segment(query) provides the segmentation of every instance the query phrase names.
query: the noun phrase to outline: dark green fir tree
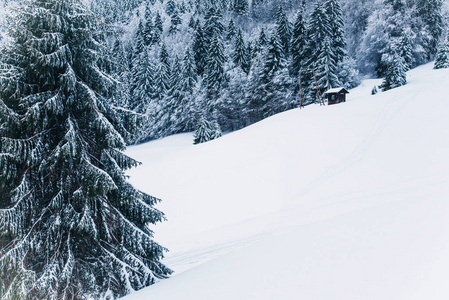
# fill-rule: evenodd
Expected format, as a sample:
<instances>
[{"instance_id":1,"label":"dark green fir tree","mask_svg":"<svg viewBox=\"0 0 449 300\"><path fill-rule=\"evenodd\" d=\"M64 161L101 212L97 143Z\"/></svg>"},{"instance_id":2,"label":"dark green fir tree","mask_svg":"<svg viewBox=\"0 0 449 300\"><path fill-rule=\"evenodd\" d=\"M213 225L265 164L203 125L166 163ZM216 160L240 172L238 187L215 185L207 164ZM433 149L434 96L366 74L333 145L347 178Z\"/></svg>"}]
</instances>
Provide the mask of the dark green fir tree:
<instances>
[{"instance_id":1,"label":"dark green fir tree","mask_svg":"<svg viewBox=\"0 0 449 300\"><path fill-rule=\"evenodd\" d=\"M434 68L437 69L445 68L449 68L449 32L446 38L440 45L437 52L435 60Z\"/></svg>"},{"instance_id":2,"label":"dark green fir tree","mask_svg":"<svg viewBox=\"0 0 449 300\"><path fill-rule=\"evenodd\" d=\"M0 87L0 166L2 173L0 184L0 293L3 299L93 299L121 297L132 291L145 287L168 275L171 271L159 262L166 250L153 240L153 233L147 226L163 220L165 215L153 207L159 200L135 189L127 180L124 171L138 163L121 152L125 149L124 140L115 127L114 109L110 104L118 83L99 68L98 61L108 57L97 18L84 8L82 0L24 0L11 20L11 41L3 51Z\"/></svg>"},{"instance_id":3,"label":"dark green fir tree","mask_svg":"<svg viewBox=\"0 0 449 300\"><path fill-rule=\"evenodd\" d=\"M233 19L230 19L227 29L226 38L226 40L231 41L235 37L237 30L235 26Z\"/></svg>"},{"instance_id":4,"label":"dark green fir tree","mask_svg":"<svg viewBox=\"0 0 449 300\"><path fill-rule=\"evenodd\" d=\"M399 55L395 53L393 60L389 66L386 73L385 77L381 85L382 90L385 91L405 85L407 81L406 78L406 67L404 59Z\"/></svg>"},{"instance_id":5,"label":"dark green fir tree","mask_svg":"<svg viewBox=\"0 0 449 300\"><path fill-rule=\"evenodd\" d=\"M249 64L248 59L249 61L247 50L245 46L241 29L239 29L237 33L237 34L234 45L234 51L232 56L234 64L239 67L247 74L248 74L249 70Z\"/></svg>"},{"instance_id":6,"label":"dark green fir tree","mask_svg":"<svg viewBox=\"0 0 449 300\"><path fill-rule=\"evenodd\" d=\"M282 6L280 6L277 13L276 20L276 26L277 34L281 43L284 54L285 58L286 57L290 54L290 50L292 34L292 27Z\"/></svg>"},{"instance_id":7,"label":"dark green fir tree","mask_svg":"<svg viewBox=\"0 0 449 300\"><path fill-rule=\"evenodd\" d=\"M206 66L207 52L207 48L206 43L201 24L198 22L197 24L195 33L194 33L192 49L195 61L196 66L196 70L198 74L199 75L203 75Z\"/></svg>"},{"instance_id":8,"label":"dark green fir tree","mask_svg":"<svg viewBox=\"0 0 449 300\"><path fill-rule=\"evenodd\" d=\"M216 36L212 40L209 48L207 62L205 70L205 76L204 80L209 100L214 101L217 97L222 87L225 80L225 75L224 66L225 60L223 43L220 37ZM213 107L215 105L212 103L208 103ZM212 111L212 108L209 110Z\"/></svg>"},{"instance_id":9,"label":"dark green fir tree","mask_svg":"<svg viewBox=\"0 0 449 300\"><path fill-rule=\"evenodd\" d=\"M153 36L152 35L153 41L154 43L159 44L161 40L161 38L163 31L163 24L161 16L159 12L159 10L156 14L154 23Z\"/></svg>"},{"instance_id":10,"label":"dark green fir tree","mask_svg":"<svg viewBox=\"0 0 449 300\"><path fill-rule=\"evenodd\" d=\"M294 76L298 76L300 70L302 66L305 62L305 48L307 43L307 39L306 24L301 11L297 15L293 28L292 44L291 48L292 60L291 71Z\"/></svg>"}]
</instances>

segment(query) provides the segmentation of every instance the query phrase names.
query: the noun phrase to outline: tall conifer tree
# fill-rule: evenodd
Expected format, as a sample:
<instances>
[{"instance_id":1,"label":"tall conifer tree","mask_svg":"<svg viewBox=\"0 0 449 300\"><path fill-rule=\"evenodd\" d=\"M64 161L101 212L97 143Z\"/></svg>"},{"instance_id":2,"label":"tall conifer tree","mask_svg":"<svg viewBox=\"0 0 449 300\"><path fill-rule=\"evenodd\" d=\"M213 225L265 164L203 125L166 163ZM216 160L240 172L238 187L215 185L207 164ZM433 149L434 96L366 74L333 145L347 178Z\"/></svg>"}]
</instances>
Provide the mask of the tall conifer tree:
<instances>
[{"instance_id":1,"label":"tall conifer tree","mask_svg":"<svg viewBox=\"0 0 449 300\"><path fill-rule=\"evenodd\" d=\"M435 60L434 68L437 69L445 68L449 68L449 32L446 38L440 45L437 52Z\"/></svg>"},{"instance_id":2,"label":"tall conifer tree","mask_svg":"<svg viewBox=\"0 0 449 300\"><path fill-rule=\"evenodd\" d=\"M292 35L292 27L282 6L279 6L279 7L276 18L276 26L277 34L281 43L285 58L286 57L290 54L290 47Z\"/></svg>"},{"instance_id":3,"label":"tall conifer tree","mask_svg":"<svg viewBox=\"0 0 449 300\"><path fill-rule=\"evenodd\" d=\"M297 76L302 66L305 62L305 48L307 44L307 39L306 24L302 14L301 10L297 15L293 28L292 45L291 54L292 52L292 75Z\"/></svg>"},{"instance_id":4,"label":"tall conifer tree","mask_svg":"<svg viewBox=\"0 0 449 300\"><path fill-rule=\"evenodd\" d=\"M207 48L206 43L201 24L198 22L195 33L193 39L193 43L192 47L194 58L195 58L196 68L198 75L202 75L206 66Z\"/></svg>"},{"instance_id":5,"label":"tall conifer tree","mask_svg":"<svg viewBox=\"0 0 449 300\"><path fill-rule=\"evenodd\" d=\"M164 215L153 207L159 200L135 189L126 180L124 170L136 165L136 162L121 152L125 147L123 139L114 126L114 109L110 104L117 83L98 67L98 59L107 57L101 41L101 34L94 15L87 11L79 0L24 0L12 22L12 42L2 57L3 66L0 83L0 165L3 171L0 185L0 266L3 282L0 286L0 294L6 299L73 299L118 297L151 284L169 274L170 270L159 262L165 250L152 239L153 233L146 225L164 220Z\"/></svg>"},{"instance_id":6,"label":"tall conifer tree","mask_svg":"<svg viewBox=\"0 0 449 300\"><path fill-rule=\"evenodd\" d=\"M347 54L346 47L346 42L344 30L344 25L343 14L338 0L327 0L325 3L325 9L329 20L330 34L330 46L333 50L337 64L342 61Z\"/></svg>"},{"instance_id":7,"label":"tall conifer tree","mask_svg":"<svg viewBox=\"0 0 449 300\"><path fill-rule=\"evenodd\" d=\"M244 72L248 74L249 70L249 66L247 49L246 49L241 29L239 28L236 39L234 45L233 60L235 64L241 68Z\"/></svg>"}]
</instances>

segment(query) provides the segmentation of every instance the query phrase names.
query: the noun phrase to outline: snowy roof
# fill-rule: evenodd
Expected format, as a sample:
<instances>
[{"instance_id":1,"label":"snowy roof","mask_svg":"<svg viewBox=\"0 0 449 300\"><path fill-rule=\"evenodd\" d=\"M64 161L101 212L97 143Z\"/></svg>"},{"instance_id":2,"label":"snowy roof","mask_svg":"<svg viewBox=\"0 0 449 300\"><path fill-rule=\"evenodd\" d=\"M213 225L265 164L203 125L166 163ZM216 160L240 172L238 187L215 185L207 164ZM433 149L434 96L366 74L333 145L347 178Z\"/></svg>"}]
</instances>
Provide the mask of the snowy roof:
<instances>
[{"instance_id":1,"label":"snowy roof","mask_svg":"<svg viewBox=\"0 0 449 300\"><path fill-rule=\"evenodd\" d=\"M340 87L336 88L330 89L323 94L326 94L341 93L347 93L345 94L349 93L346 89L342 87Z\"/></svg>"}]
</instances>

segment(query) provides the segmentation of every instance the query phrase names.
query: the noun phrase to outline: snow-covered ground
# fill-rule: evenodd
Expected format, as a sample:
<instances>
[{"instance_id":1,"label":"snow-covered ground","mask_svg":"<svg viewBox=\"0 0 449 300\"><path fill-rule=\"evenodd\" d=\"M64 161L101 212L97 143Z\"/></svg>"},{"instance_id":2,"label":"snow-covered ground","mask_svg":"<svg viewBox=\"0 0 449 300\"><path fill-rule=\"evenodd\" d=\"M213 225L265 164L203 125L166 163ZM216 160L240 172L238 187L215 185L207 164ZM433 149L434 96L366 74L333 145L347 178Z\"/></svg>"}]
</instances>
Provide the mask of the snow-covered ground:
<instances>
[{"instance_id":1,"label":"snow-covered ground","mask_svg":"<svg viewBox=\"0 0 449 300\"><path fill-rule=\"evenodd\" d=\"M168 221L155 227L157 241L170 249L164 262L176 271L173 277L130 295L125 299L178 300L242 300L289 299L326 300L449 299L449 94L449 70L432 70L433 65L429 64L408 72L408 82L406 86L372 96L371 89L380 80L365 80L363 85L351 91L346 103L332 106L312 106L283 113L211 142L194 146L190 134L179 135L129 148L128 154L143 162L142 166L129 172L132 182L139 188L164 200L158 207L167 214Z\"/></svg>"}]
</instances>

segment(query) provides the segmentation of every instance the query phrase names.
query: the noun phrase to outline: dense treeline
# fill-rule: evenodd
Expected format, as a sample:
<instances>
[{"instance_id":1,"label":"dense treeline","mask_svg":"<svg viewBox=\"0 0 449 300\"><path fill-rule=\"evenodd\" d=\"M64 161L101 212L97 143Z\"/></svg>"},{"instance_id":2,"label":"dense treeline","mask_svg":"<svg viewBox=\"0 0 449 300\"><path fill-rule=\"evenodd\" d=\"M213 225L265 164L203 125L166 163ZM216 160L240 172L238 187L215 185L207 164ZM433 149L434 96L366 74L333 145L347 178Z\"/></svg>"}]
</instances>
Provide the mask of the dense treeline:
<instances>
[{"instance_id":1,"label":"dense treeline","mask_svg":"<svg viewBox=\"0 0 449 300\"><path fill-rule=\"evenodd\" d=\"M113 67L117 77L124 83L121 105L148 116L148 121L139 138L129 142L137 142L198 129L206 123L216 132L236 130L274 114L303 105L320 102L326 89L339 86L351 88L359 84L359 70L363 73L373 73L380 77L391 77L395 84L382 86L383 90L404 84L404 71L435 58L438 44L443 32L443 0L379 0L372 2L363 1L355 6L348 0L322 0L318 1L290 0L277 1L247 0L181 0L150 1L139 3L135 1L121 1L113 2L104 0L95 4L96 9L114 20L120 20L111 31L119 32L110 44L117 62ZM210 133L212 137L220 134Z\"/></svg>"}]
</instances>

